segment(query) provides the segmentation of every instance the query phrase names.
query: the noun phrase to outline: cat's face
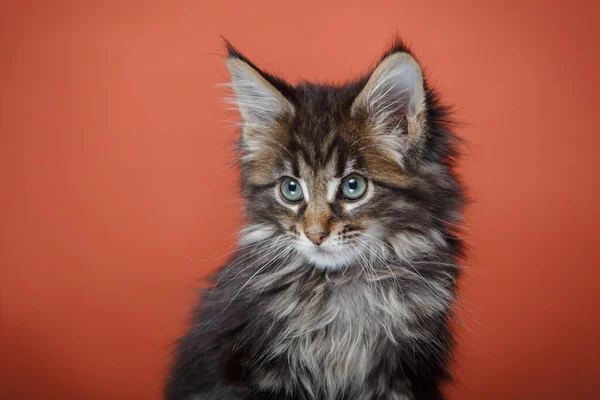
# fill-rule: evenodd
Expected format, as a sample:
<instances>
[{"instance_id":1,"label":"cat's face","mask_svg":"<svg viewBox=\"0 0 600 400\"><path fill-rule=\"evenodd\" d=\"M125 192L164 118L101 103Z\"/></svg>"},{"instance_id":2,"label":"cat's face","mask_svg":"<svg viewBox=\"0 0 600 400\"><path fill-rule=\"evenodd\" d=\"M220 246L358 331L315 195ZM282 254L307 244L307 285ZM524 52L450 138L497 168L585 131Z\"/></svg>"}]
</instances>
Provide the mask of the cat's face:
<instances>
[{"instance_id":1,"label":"cat's face","mask_svg":"<svg viewBox=\"0 0 600 400\"><path fill-rule=\"evenodd\" d=\"M418 154L426 150L426 95L421 70L415 59L405 52L393 52L384 58L369 77L342 87L333 87L305 84L293 87L276 78L261 71L231 48L228 62L236 104L242 116L242 134L240 145L244 192L247 199L246 211L250 224L246 229L246 242L280 239L280 252L293 249L318 268L337 268L364 261L389 247L404 246L423 246L429 234L434 188L441 180L453 182L444 164L423 158L417 163Z\"/></svg>"},{"instance_id":2,"label":"cat's face","mask_svg":"<svg viewBox=\"0 0 600 400\"><path fill-rule=\"evenodd\" d=\"M372 200L375 192L375 186L368 171L358 160L340 155L335 145L331 146L331 141L340 140L340 134L332 132L318 145L330 147L329 152L323 152L316 146L306 146L305 157L301 155L302 151L295 157L283 157L282 167L274 175L278 177L269 193L276 203L272 205L272 211L279 225L294 242L295 248L316 266L333 268L350 264L365 252L367 232L375 226ZM304 146L296 143L293 147Z\"/></svg>"}]
</instances>

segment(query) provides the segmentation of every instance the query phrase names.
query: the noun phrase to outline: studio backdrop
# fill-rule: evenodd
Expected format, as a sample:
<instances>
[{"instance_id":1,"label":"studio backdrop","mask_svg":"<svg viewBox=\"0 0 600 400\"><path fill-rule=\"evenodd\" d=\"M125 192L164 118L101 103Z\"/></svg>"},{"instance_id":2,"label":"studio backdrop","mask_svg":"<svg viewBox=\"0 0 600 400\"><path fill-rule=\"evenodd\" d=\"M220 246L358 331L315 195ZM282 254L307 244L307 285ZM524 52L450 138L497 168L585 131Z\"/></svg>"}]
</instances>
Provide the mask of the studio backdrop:
<instances>
[{"instance_id":1,"label":"studio backdrop","mask_svg":"<svg viewBox=\"0 0 600 400\"><path fill-rule=\"evenodd\" d=\"M348 1L5 1L0 7L0 264L2 373L0 398L9 399L160 399L174 339L185 331L190 309L206 275L226 261L242 222L237 165L233 164L238 115L223 102L226 74L221 34L263 68L296 83L303 79L336 84L368 71L396 34L410 44L445 102L454 106L458 134L466 140L460 172L472 200L463 222L468 248L455 324L458 342L453 367L456 382L446 389L451 400L564 399L597 399L600 392L600 263L598 233L600 214L598 96L600 92L598 4L591 1Z\"/></svg>"}]
</instances>

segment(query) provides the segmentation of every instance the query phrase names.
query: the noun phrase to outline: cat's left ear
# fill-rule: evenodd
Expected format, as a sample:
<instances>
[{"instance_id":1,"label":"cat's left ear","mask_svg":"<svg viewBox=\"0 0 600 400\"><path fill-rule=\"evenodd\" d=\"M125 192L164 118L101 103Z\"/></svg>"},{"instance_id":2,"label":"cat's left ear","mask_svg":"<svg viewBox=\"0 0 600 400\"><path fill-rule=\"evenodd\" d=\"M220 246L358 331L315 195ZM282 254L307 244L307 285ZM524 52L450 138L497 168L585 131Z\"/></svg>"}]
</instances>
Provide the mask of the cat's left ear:
<instances>
[{"instance_id":1,"label":"cat's left ear","mask_svg":"<svg viewBox=\"0 0 600 400\"><path fill-rule=\"evenodd\" d=\"M385 147L393 151L401 163L404 154L412 144L416 142L422 134L424 129L426 109L426 95L422 70L417 61L409 54L405 52L393 52L385 57L377 66L364 88L355 100L352 106L353 115L364 112L372 126L375 136L381 138Z\"/></svg>"}]
</instances>

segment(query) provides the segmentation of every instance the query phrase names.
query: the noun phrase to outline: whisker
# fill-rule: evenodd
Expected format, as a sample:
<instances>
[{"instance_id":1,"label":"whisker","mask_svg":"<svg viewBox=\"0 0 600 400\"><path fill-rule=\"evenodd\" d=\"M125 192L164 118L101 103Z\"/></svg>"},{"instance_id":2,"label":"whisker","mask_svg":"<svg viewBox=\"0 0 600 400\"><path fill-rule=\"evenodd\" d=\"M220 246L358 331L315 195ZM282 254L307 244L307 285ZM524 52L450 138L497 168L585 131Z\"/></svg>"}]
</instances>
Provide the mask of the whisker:
<instances>
[{"instance_id":1,"label":"whisker","mask_svg":"<svg viewBox=\"0 0 600 400\"><path fill-rule=\"evenodd\" d=\"M204 324L204 326L199 330L197 334L201 333L203 331L208 327L216 320L225 313L228 309L235 301L242 292L247 285L251 282L254 277L268 267L272 263L278 258L273 258L261 267L250 276L243 285L239 288L225 307L216 315ZM283 247L280 248L277 248L272 251L280 251ZM256 264L257 260L252 264ZM265 258L263 256L261 259ZM246 266L245 270L248 268Z\"/></svg>"},{"instance_id":2,"label":"whisker","mask_svg":"<svg viewBox=\"0 0 600 400\"><path fill-rule=\"evenodd\" d=\"M234 276L228 279L226 282L232 281L236 278L242 273L255 265L259 262L264 259L268 256L281 250L285 245L289 243L288 241L285 241L280 244L275 244L269 249L265 249L265 251L256 255L261 257L245 267ZM232 264L229 268L230 269L240 264L243 261L241 261L236 264ZM253 256L251 253L245 260L247 260Z\"/></svg>"},{"instance_id":3,"label":"whisker","mask_svg":"<svg viewBox=\"0 0 600 400\"><path fill-rule=\"evenodd\" d=\"M210 292L207 301L211 298L212 295L217 289L218 284L228 271L234 268L243 262L246 261L255 255L251 250L248 254L235 261L224 268L220 273L218 278ZM226 283L232 281L236 278L242 273L263 259L267 256L279 250L277 240L282 239L278 236L274 241L268 242L271 243L273 248L267 249L261 253L256 255L262 256L249 265L245 267L234 276L226 281ZM266 253L264 253L268 250L271 250ZM287 242L282 243L286 244Z\"/></svg>"},{"instance_id":4,"label":"whisker","mask_svg":"<svg viewBox=\"0 0 600 400\"><path fill-rule=\"evenodd\" d=\"M280 237L273 237L267 238L262 240L260 244L256 243L251 243L247 245L243 246L236 246L233 250L218 256L210 258L205 259L201 259L190 257L192 256L187 256L188 259L197 262L208 262L213 261L226 256L240 251L248 248L253 247L259 246L263 244L277 240ZM237 235L244 234L239 232L237 232L228 236L231 237Z\"/></svg>"},{"instance_id":5,"label":"whisker","mask_svg":"<svg viewBox=\"0 0 600 400\"><path fill-rule=\"evenodd\" d=\"M393 250L393 254L397 255L400 258L408 264L421 280L435 293L439 292L439 289L435 288L431 283L430 281L426 279L410 261L405 257L399 253L394 250L393 248L376 238L367 234L364 234L364 235L373 239L374 240L378 241Z\"/></svg>"},{"instance_id":6,"label":"whisker","mask_svg":"<svg viewBox=\"0 0 600 400\"><path fill-rule=\"evenodd\" d=\"M379 255L376 249L371 249L372 253L386 266L390 273L390 275L395 282L398 289L399 290L403 300L405 300L405 295L403 290L402 285L398 279L397 274L393 272L392 268L389 264L383 257ZM370 246L364 241L360 239L358 239L358 243L368 248L370 248Z\"/></svg>"},{"instance_id":7,"label":"whisker","mask_svg":"<svg viewBox=\"0 0 600 400\"><path fill-rule=\"evenodd\" d=\"M377 273L374 267L362 253L360 250L355 247L356 250L358 255L365 261L365 268L366 268L372 272L371 276L376 278L377 277ZM367 276L367 282L374 282L373 285L379 284L380 293L384 293L383 286L380 279L371 279Z\"/></svg>"},{"instance_id":8,"label":"whisker","mask_svg":"<svg viewBox=\"0 0 600 400\"><path fill-rule=\"evenodd\" d=\"M432 218L444 223L448 224L449 225L453 226L466 230L471 230L471 229L465 226L453 223L450 222L436 217L434 216L432 216Z\"/></svg>"}]
</instances>

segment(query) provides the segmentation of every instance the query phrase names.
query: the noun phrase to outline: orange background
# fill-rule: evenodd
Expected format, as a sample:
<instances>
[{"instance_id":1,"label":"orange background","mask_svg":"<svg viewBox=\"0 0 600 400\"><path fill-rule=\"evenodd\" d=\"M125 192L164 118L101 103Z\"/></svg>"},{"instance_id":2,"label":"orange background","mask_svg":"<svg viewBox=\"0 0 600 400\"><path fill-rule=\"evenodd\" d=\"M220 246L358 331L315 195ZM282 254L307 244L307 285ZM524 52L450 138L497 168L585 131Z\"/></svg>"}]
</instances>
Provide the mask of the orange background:
<instances>
[{"instance_id":1,"label":"orange background","mask_svg":"<svg viewBox=\"0 0 600 400\"><path fill-rule=\"evenodd\" d=\"M229 2L212 1L4 2L0 7L0 132L2 344L2 399L159 399L172 339L182 332L198 281L226 259L207 260L231 251L241 221L236 168L229 165L236 116L219 103L224 92L214 84L226 82L219 33L225 36L263 67L295 82L300 78L338 82L364 72L382 52L396 30L413 46L433 81L464 124L458 132L470 141L461 171L475 201L467 212L467 236L471 246L463 288L455 386L448 389L451 399L593 399L600 393L600 301L598 119L600 10L589 1L449 1L311 1Z\"/></svg>"}]
</instances>

